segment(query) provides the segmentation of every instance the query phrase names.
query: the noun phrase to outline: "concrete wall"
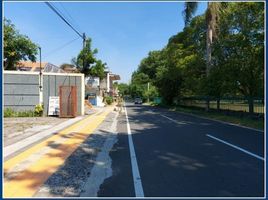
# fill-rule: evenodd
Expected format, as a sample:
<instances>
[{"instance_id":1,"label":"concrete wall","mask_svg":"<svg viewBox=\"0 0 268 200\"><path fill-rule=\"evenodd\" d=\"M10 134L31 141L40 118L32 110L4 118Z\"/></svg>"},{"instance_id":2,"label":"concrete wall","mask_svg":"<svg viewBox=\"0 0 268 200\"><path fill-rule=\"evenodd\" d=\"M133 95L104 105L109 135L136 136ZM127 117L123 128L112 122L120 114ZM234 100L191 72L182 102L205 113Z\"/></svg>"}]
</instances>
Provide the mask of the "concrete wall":
<instances>
[{"instance_id":1,"label":"concrete wall","mask_svg":"<svg viewBox=\"0 0 268 200\"><path fill-rule=\"evenodd\" d=\"M39 87L39 72L30 72L8 71L4 71L4 108L11 108L16 111L34 110L35 105L39 104L42 98L44 105L44 112L46 116L48 112L48 108L49 96L59 96L59 86L63 85L68 86L77 86L77 115L84 115L84 94L85 90L84 79L84 74L75 74L53 73L43 73L42 84L42 92L40 92Z\"/></svg>"},{"instance_id":2,"label":"concrete wall","mask_svg":"<svg viewBox=\"0 0 268 200\"><path fill-rule=\"evenodd\" d=\"M44 73L43 80L43 97L44 109L45 113L48 113L48 110L49 96L59 96L59 87L62 86L77 86L77 109L78 115L83 115L84 113L84 85L84 76L81 74L71 74L53 73L55 74L49 73Z\"/></svg>"},{"instance_id":3,"label":"concrete wall","mask_svg":"<svg viewBox=\"0 0 268 200\"><path fill-rule=\"evenodd\" d=\"M4 101L4 109L6 108L10 108L17 111L33 110L35 107L39 102L39 77L38 73L33 73L27 72L29 73L4 72L3 83L4 91L3 89Z\"/></svg>"}]
</instances>

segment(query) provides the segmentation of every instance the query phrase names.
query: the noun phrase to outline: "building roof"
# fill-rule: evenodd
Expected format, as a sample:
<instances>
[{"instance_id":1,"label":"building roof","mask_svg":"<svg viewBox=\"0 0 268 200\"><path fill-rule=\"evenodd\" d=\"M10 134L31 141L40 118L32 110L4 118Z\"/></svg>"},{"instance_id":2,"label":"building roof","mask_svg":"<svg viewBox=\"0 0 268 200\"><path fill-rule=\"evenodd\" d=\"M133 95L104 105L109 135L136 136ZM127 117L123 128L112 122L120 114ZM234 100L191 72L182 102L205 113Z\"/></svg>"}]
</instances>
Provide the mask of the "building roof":
<instances>
[{"instance_id":1,"label":"building roof","mask_svg":"<svg viewBox=\"0 0 268 200\"><path fill-rule=\"evenodd\" d=\"M37 67L39 71L40 66L40 62L23 61L21 61L17 64L17 68L20 70L21 69L25 69L27 71L36 71L36 69ZM45 69L44 68L47 64L47 62L41 62L41 69Z\"/></svg>"},{"instance_id":2,"label":"building roof","mask_svg":"<svg viewBox=\"0 0 268 200\"><path fill-rule=\"evenodd\" d=\"M120 80L120 75L114 74L110 74L110 79L114 81L115 80Z\"/></svg>"},{"instance_id":3,"label":"building roof","mask_svg":"<svg viewBox=\"0 0 268 200\"><path fill-rule=\"evenodd\" d=\"M65 67L63 70L68 73L80 73L78 69L76 68L69 67Z\"/></svg>"},{"instance_id":4,"label":"building roof","mask_svg":"<svg viewBox=\"0 0 268 200\"><path fill-rule=\"evenodd\" d=\"M23 61L20 61L17 65L17 70L22 71L40 71L40 62ZM41 62L41 70L44 72L51 72L60 73L64 73L66 72L57 66L47 62Z\"/></svg>"}]
</instances>

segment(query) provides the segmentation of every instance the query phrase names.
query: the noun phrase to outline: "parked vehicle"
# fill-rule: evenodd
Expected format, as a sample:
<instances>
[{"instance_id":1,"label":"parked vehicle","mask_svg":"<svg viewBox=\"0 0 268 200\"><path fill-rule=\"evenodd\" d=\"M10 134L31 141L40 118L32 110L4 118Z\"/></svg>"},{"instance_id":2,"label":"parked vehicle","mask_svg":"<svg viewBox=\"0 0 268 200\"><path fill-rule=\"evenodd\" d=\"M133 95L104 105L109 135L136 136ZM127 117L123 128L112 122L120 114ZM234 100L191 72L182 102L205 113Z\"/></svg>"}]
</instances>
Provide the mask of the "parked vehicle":
<instances>
[{"instance_id":1,"label":"parked vehicle","mask_svg":"<svg viewBox=\"0 0 268 200\"><path fill-rule=\"evenodd\" d=\"M142 104L142 99L140 97L136 97L134 101L134 104Z\"/></svg>"}]
</instances>

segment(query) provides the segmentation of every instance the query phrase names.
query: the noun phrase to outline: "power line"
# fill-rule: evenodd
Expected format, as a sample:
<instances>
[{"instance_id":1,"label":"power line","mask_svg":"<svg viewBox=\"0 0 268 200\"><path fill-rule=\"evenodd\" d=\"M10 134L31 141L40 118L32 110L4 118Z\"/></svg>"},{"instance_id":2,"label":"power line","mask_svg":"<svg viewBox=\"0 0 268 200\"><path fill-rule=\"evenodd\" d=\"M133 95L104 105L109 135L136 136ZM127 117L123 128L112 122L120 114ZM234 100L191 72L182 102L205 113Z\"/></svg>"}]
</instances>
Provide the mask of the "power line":
<instances>
[{"instance_id":1,"label":"power line","mask_svg":"<svg viewBox=\"0 0 268 200\"><path fill-rule=\"evenodd\" d=\"M46 58L53 53L54 53L60 50L69 45L78 39L80 38L78 37L70 41L55 49L51 51L45 55L44 54L44 58Z\"/></svg>"},{"instance_id":2,"label":"power line","mask_svg":"<svg viewBox=\"0 0 268 200\"><path fill-rule=\"evenodd\" d=\"M65 16L61 16L63 15L59 13L61 12L57 11L57 10L51 3L47 2L45 2L47 6L55 12L67 25L71 28L84 40L84 38L83 34L79 33L78 30L75 29L64 17Z\"/></svg>"},{"instance_id":3,"label":"power line","mask_svg":"<svg viewBox=\"0 0 268 200\"><path fill-rule=\"evenodd\" d=\"M59 4L67 14L68 15L70 20L72 21L75 26L76 24L76 29L77 27L79 31L80 30L81 33L81 28L77 22L71 15L68 11L66 7L65 9L65 5L64 7L63 3L59 2Z\"/></svg>"}]
</instances>

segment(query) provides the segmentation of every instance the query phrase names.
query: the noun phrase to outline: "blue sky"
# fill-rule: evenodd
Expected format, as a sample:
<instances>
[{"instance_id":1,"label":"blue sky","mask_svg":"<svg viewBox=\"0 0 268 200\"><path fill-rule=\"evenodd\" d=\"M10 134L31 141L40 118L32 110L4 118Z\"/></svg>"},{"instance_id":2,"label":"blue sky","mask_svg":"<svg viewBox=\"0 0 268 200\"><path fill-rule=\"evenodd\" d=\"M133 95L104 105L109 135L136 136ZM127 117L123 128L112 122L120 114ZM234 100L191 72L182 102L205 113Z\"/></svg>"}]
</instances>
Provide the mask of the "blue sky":
<instances>
[{"instance_id":1,"label":"blue sky","mask_svg":"<svg viewBox=\"0 0 268 200\"><path fill-rule=\"evenodd\" d=\"M98 49L97 57L108 64L109 68L112 72L121 75L121 82L129 82L132 72L136 70L141 60L152 50L158 50L162 48L166 45L169 38L182 30L184 26L182 14L184 2L86 2L53 2L52 4L65 15L68 20L81 32L85 32L87 36L92 39L92 47ZM32 41L36 43L42 47L42 61L46 61L58 65L65 63L70 63L71 59L77 55L82 47L82 39L69 27L43 2L4 2L4 16L12 21L20 32L30 37ZM200 3L196 15L204 13L206 7L206 3Z\"/></svg>"}]
</instances>

